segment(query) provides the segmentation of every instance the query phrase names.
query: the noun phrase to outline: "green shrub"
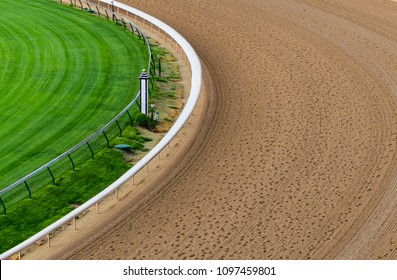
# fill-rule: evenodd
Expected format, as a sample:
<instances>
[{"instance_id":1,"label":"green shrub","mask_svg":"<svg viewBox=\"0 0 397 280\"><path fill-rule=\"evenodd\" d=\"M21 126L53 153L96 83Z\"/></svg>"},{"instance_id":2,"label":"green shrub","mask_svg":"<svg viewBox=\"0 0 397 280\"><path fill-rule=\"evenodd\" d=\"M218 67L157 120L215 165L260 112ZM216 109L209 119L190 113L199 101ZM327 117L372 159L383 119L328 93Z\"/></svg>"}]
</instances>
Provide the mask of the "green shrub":
<instances>
[{"instance_id":1,"label":"green shrub","mask_svg":"<svg viewBox=\"0 0 397 280\"><path fill-rule=\"evenodd\" d=\"M144 126L142 127L147 127L149 123L148 118L145 114L141 113L137 113L139 114L136 114L135 119L135 125Z\"/></svg>"}]
</instances>

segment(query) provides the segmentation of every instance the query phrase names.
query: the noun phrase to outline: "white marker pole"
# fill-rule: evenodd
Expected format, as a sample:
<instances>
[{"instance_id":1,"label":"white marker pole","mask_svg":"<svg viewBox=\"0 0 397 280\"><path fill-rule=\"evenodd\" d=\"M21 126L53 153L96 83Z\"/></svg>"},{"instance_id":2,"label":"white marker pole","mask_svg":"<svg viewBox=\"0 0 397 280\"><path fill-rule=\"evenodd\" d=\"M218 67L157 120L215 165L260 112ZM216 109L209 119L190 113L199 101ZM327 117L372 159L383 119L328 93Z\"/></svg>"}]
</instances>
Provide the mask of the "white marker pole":
<instances>
[{"instance_id":1,"label":"white marker pole","mask_svg":"<svg viewBox=\"0 0 397 280\"><path fill-rule=\"evenodd\" d=\"M141 113L145 114L147 116L149 115L149 111L148 107L149 103L148 96L148 82L149 76L145 69L144 69L141 74L139 78L140 80L140 95Z\"/></svg>"}]
</instances>

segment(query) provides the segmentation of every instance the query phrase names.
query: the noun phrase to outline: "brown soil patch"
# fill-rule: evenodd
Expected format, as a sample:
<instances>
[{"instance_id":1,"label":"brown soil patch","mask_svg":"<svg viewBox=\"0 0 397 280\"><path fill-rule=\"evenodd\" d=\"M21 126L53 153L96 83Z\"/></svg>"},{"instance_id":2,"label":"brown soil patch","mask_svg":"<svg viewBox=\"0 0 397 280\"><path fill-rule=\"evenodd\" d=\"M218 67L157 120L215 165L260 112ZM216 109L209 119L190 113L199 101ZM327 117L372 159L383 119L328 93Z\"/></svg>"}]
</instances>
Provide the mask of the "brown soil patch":
<instances>
[{"instance_id":1,"label":"brown soil patch","mask_svg":"<svg viewBox=\"0 0 397 280\"><path fill-rule=\"evenodd\" d=\"M195 142L189 137L197 135L186 129L179 137L187 136L188 153L167 163L167 173L160 167L156 173L161 182L149 176L143 178L157 182L150 195L136 196L140 203L119 205L107 222L82 235L85 239L78 244L69 240L57 254L46 253L43 257L79 259L379 259L397 259L397 190L396 177L397 113L397 59L397 5L391 1L371 0L305 0L187 1L177 0L170 2L147 0L125 2L149 13L173 26L192 43L203 61L209 103L204 122Z\"/></svg>"}]
</instances>

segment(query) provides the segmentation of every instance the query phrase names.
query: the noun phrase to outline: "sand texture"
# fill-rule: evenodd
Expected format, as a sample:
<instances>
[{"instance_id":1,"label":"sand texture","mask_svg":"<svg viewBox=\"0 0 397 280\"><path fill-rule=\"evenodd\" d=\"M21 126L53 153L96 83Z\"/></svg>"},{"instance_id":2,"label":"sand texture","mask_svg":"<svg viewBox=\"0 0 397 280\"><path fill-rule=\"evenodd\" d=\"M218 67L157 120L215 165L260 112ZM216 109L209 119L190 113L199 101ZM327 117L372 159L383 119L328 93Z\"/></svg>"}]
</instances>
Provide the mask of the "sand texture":
<instances>
[{"instance_id":1,"label":"sand texture","mask_svg":"<svg viewBox=\"0 0 397 280\"><path fill-rule=\"evenodd\" d=\"M86 259L397 259L397 183L396 179L397 111L397 4L391 1L369 0L269 0L129 1L125 2L166 22L180 32L194 47L203 61L206 89L204 119L184 154L163 168L168 169L158 181L156 190L136 207L126 205L122 211L115 211L111 220L82 241L59 252L57 258Z\"/></svg>"}]
</instances>

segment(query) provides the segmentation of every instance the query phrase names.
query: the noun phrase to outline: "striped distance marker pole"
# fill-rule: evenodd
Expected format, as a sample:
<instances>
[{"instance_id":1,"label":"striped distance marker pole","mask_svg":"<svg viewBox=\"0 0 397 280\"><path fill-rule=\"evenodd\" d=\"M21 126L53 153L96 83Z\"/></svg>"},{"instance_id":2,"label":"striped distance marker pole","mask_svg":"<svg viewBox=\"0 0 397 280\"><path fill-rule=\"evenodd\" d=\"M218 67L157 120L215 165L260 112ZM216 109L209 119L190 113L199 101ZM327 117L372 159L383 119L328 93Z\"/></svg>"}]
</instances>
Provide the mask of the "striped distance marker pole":
<instances>
[{"instance_id":1,"label":"striped distance marker pole","mask_svg":"<svg viewBox=\"0 0 397 280\"><path fill-rule=\"evenodd\" d=\"M145 114L147 117L149 114L149 109L148 90L148 82L149 76L145 69L144 68L139 78L140 80L140 95L141 113Z\"/></svg>"}]
</instances>

